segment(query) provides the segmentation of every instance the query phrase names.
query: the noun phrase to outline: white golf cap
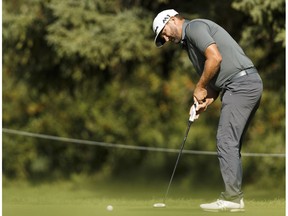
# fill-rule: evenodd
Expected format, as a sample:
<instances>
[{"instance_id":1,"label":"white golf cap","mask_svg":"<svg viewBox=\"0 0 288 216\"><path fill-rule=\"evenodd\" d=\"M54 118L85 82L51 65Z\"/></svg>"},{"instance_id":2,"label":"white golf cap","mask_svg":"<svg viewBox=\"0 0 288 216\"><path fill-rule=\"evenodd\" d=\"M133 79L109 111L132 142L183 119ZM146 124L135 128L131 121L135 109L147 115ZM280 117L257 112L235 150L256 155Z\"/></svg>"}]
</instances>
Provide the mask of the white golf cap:
<instances>
[{"instance_id":1,"label":"white golf cap","mask_svg":"<svg viewBox=\"0 0 288 216\"><path fill-rule=\"evenodd\" d=\"M178 14L178 12L173 9L169 9L161 12L156 16L153 22L153 30L156 35L155 39L154 41L156 46L159 47L163 46L165 42L165 40L159 37L158 38L159 34L160 33L166 24L170 19L172 17Z\"/></svg>"}]
</instances>

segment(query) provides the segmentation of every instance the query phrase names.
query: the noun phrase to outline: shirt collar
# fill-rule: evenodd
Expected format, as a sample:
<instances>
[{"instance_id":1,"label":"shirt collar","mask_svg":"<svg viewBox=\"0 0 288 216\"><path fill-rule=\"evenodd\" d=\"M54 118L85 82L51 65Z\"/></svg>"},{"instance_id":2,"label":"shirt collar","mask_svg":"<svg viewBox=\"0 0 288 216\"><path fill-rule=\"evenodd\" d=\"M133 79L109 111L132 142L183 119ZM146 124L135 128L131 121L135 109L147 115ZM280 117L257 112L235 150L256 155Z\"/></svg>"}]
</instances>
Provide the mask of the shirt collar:
<instances>
[{"instance_id":1,"label":"shirt collar","mask_svg":"<svg viewBox=\"0 0 288 216\"><path fill-rule=\"evenodd\" d=\"M185 20L182 26L182 37L181 44L182 46L186 46L186 42L185 35L186 37L185 31L187 26L190 21L189 20Z\"/></svg>"}]
</instances>

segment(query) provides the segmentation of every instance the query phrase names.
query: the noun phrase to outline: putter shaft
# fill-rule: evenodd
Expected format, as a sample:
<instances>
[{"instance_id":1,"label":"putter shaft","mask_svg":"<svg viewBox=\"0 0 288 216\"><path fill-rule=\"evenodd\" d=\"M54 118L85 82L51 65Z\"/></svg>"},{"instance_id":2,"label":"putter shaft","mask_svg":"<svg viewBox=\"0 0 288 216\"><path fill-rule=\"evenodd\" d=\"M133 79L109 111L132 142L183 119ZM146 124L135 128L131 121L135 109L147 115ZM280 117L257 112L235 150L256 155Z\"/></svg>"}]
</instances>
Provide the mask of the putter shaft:
<instances>
[{"instance_id":1,"label":"putter shaft","mask_svg":"<svg viewBox=\"0 0 288 216\"><path fill-rule=\"evenodd\" d=\"M180 158L183 150L184 148L185 143L190 129L190 127L193 121L188 120L188 124L186 129L185 136L181 145L180 151L179 151L178 155L173 171L169 182L168 187L165 194L163 201L164 205L165 204L167 196L168 196L169 191L174 175Z\"/></svg>"}]
</instances>

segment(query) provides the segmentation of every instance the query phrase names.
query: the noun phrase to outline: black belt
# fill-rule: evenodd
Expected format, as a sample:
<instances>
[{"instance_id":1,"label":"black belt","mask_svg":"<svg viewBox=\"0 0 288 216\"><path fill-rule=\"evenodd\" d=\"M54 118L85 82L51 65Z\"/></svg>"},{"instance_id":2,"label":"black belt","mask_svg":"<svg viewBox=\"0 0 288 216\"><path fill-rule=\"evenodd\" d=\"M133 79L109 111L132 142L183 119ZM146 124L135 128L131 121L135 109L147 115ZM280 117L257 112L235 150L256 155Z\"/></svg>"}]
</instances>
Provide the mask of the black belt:
<instances>
[{"instance_id":1,"label":"black belt","mask_svg":"<svg viewBox=\"0 0 288 216\"><path fill-rule=\"evenodd\" d=\"M248 68L239 72L230 78L229 81L232 81L237 79L243 76L245 76L251 74L257 73L257 69L254 67L250 67L252 68Z\"/></svg>"}]
</instances>

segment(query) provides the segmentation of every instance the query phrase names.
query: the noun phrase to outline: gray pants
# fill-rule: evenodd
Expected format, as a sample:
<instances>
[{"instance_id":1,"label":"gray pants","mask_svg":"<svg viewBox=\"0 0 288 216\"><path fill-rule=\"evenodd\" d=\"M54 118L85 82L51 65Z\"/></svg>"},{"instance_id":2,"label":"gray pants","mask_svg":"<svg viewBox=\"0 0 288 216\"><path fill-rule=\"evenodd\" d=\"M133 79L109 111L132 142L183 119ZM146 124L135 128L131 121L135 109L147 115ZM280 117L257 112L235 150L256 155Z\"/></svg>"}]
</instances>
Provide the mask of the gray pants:
<instances>
[{"instance_id":1,"label":"gray pants","mask_svg":"<svg viewBox=\"0 0 288 216\"><path fill-rule=\"evenodd\" d=\"M243 195L241 188L242 184L242 178L241 149L243 137L246 131L250 121L258 108L263 89L262 81L258 73L255 73L244 76L232 81L226 85L225 91L222 97L222 105L217 134L217 150L220 167L221 172L225 187L225 192L221 192L220 199L221 199L239 202Z\"/></svg>"}]
</instances>

